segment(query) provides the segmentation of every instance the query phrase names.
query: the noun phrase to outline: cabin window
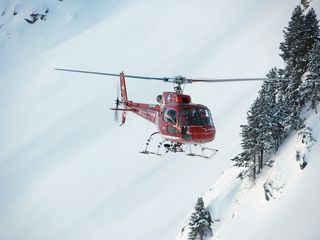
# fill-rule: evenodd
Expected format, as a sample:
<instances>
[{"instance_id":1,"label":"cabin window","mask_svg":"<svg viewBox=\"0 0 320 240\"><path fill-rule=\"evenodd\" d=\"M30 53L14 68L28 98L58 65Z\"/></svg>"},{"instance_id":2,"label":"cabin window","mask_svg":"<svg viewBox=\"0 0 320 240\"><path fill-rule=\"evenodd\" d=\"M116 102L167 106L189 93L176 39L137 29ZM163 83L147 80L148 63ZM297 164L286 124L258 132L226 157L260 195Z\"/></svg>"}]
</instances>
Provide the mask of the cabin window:
<instances>
[{"instance_id":1,"label":"cabin window","mask_svg":"<svg viewBox=\"0 0 320 240\"><path fill-rule=\"evenodd\" d=\"M197 108L189 108L183 109L179 111L179 122L180 126L200 126L204 125L213 126L213 123L210 111L208 109L201 107Z\"/></svg>"},{"instance_id":2,"label":"cabin window","mask_svg":"<svg viewBox=\"0 0 320 240\"><path fill-rule=\"evenodd\" d=\"M167 132L170 134L177 134L178 132L176 128L172 125L168 125L167 128Z\"/></svg>"},{"instance_id":3,"label":"cabin window","mask_svg":"<svg viewBox=\"0 0 320 240\"><path fill-rule=\"evenodd\" d=\"M177 112L173 109L166 109L164 112L164 121L168 122L169 123L176 124L177 118L176 120L177 116Z\"/></svg>"}]
</instances>

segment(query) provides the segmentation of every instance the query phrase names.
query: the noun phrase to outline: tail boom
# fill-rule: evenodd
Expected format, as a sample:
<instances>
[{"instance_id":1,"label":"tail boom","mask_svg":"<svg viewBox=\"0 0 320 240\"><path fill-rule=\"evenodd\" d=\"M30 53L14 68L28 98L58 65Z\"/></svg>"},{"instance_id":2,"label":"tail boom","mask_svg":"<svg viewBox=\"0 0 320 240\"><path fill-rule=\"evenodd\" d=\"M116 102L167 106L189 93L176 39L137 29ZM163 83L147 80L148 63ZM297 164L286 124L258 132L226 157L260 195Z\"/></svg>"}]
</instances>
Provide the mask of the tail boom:
<instances>
[{"instance_id":1,"label":"tail boom","mask_svg":"<svg viewBox=\"0 0 320 240\"><path fill-rule=\"evenodd\" d=\"M157 123L157 119L160 109L159 105L148 104L142 103L137 103L129 101L127 107L133 112L143 118L155 124Z\"/></svg>"}]
</instances>

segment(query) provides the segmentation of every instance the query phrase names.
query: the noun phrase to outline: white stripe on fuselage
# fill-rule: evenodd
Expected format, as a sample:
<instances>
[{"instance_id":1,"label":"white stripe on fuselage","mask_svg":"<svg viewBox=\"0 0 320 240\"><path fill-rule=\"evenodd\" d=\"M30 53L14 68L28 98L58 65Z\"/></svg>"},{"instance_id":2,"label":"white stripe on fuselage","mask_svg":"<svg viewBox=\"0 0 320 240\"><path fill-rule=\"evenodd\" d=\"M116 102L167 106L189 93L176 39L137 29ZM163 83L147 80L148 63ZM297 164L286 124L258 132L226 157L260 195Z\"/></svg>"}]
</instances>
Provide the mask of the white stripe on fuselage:
<instances>
[{"instance_id":1,"label":"white stripe on fuselage","mask_svg":"<svg viewBox=\"0 0 320 240\"><path fill-rule=\"evenodd\" d=\"M178 140L181 138L177 137L168 135L164 135L163 134L164 138L171 140Z\"/></svg>"}]
</instances>

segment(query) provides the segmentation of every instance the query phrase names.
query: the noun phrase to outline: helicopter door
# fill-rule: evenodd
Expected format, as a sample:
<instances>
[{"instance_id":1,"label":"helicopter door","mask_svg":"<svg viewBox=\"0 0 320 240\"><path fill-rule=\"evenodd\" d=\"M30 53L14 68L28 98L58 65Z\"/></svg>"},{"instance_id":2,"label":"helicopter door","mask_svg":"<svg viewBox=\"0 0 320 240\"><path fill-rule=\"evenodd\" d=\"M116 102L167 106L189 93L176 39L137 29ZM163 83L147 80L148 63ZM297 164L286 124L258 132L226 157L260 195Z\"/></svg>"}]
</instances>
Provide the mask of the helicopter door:
<instances>
[{"instance_id":1,"label":"helicopter door","mask_svg":"<svg viewBox=\"0 0 320 240\"><path fill-rule=\"evenodd\" d=\"M178 131L174 126L177 122L177 111L173 109L165 109L164 114L164 120L166 128L167 133L172 136L173 135L177 135L177 137L179 133Z\"/></svg>"}]
</instances>

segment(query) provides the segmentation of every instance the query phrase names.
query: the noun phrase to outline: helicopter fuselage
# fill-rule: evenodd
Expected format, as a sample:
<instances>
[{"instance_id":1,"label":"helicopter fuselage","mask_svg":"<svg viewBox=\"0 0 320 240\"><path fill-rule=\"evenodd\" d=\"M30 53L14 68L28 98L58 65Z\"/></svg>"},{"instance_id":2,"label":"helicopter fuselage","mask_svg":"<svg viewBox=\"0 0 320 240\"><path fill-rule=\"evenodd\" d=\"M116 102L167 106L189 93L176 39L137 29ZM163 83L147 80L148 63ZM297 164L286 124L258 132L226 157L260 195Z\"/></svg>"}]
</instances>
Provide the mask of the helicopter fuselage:
<instances>
[{"instance_id":1,"label":"helicopter fuselage","mask_svg":"<svg viewBox=\"0 0 320 240\"><path fill-rule=\"evenodd\" d=\"M157 126L158 130L166 140L182 144L201 144L210 142L214 139L216 131L215 128L210 111L206 106L199 104L195 104L191 103L191 98L189 95L181 94L174 92L164 92L156 98L159 104L151 104L139 103L128 101L126 105L127 109L153 123Z\"/></svg>"}]
</instances>

